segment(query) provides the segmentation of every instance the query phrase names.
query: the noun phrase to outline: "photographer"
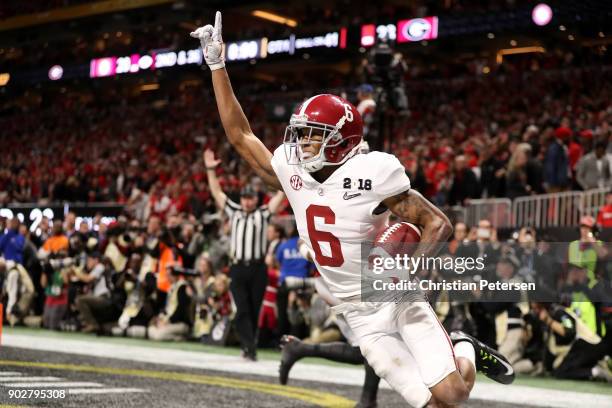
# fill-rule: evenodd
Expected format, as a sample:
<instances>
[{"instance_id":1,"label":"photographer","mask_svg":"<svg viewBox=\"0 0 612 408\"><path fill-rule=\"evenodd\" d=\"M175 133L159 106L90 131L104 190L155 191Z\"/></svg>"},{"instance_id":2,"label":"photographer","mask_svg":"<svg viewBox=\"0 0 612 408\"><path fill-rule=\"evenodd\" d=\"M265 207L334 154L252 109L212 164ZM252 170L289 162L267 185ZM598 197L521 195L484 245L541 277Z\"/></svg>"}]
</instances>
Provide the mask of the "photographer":
<instances>
[{"instance_id":1,"label":"photographer","mask_svg":"<svg viewBox=\"0 0 612 408\"><path fill-rule=\"evenodd\" d=\"M524 348L524 328L523 313L528 311L527 294L523 292L515 291L496 291L488 293L489 302L483 303L484 308L489 312L494 319L496 327L496 342L499 346L498 350L512 363L516 362L523 356ZM522 283L524 278L517 276L516 272L517 266L510 257L502 257L496 265L496 273L498 282L518 283Z\"/></svg>"},{"instance_id":2,"label":"photographer","mask_svg":"<svg viewBox=\"0 0 612 408\"><path fill-rule=\"evenodd\" d=\"M39 249L38 254L39 258L44 259L51 255L56 254L63 251L68 251L69 246L69 242L68 237L64 234L63 229L61 222L57 221L52 224L52 232L50 236L45 240L43 246Z\"/></svg>"},{"instance_id":3,"label":"photographer","mask_svg":"<svg viewBox=\"0 0 612 408\"><path fill-rule=\"evenodd\" d=\"M599 300L593 290L589 286L588 273L586 267L570 264L566 281L564 285L561 289L561 293L565 300L571 303L569 307L589 329L591 331L603 337L605 334L605 325L601 318L600 312L595 303Z\"/></svg>"},{"instance_id":4,"label":"photographer","mask_svg":"<svg viewBox=\"0 0 612 408\"><path fill-rule=\"evenodd\" d=\"M600 379L612 381L608 373L596 364L603 357L599 344L601 339L580 321L572 312L554 304L532 303L532 309L543 327L547 336L547 352L545 358L545 365L547 369L552 370L553 377L568 379Z\"/></svg>"},{"instance_id":5,"label":"photographer","mask_svg":"<svg viewBox=\"0 0 612 408\"><path fill-rule=\"evenodd\" d=\"M553 299L556 295L558 284L558 276L562 266L557 263L556 258L551 252L551 245L546 238L539 240L537 238L535 230L529 227L523 227L518 233L517 240L517 244L515 248L515 255L519 262L519 267L518 274L527 282L535 282L538 293L549 299Z\"/></svg>"},{"instance_id":6,"label":"photographer","mask_svg":"<svg viewBox=\"0 0 612 408\"><path fill-rule=\"evenodd\" d=\"M289 325L294 336L302 339L308 336L310 324L310 317L309 312L312 293L312 289L297 289L288 292L286 313Z\"/></svg>"},{"instance_id":7,"label":"photographer","mask_svg":"<svg viewBox=\"0 0 612 408\"><path fill-rule=\"evenodd\" d=\"M172 340L178 341L186 339L189 335L191 327L193 323L193 299L194 291L191 282L191 278L196 275L193 270L184 269L178 265L174 266L167 265L168 270L167 274L170 285L166 300L164 311L153 319L148 328L148 337L153 340L163 341Z\"/></svg>"},{"instance_id":8,"label":"photographer","mask_svg":"<svg viewBox=\"0 0 612 408\"><path fill-rule=\"evenodd\" d=\"M119 318L116 326L112 328L112 335L117 336L124 336L140 338L146 338L147 331L147 327L152 319L159 314L155 274L148 272L142 281L138 282L136 288L132 290L127 298L125 306ZM132 258L139 255L133 253Z\"/></svg>"},{"instance_id":9,"label":"photographer","mask_svg":"<svg viewBox=\"0 0 612 408\"><path fill-rule=\"evenodd\" d=\"M336 317L327 303L322 297L315 293L313 288L300 289L289 292L288 301L288 318L294 331L299 334L294 337L303 338L303 342L307 344L317 344L337 341L341 339L342 335L336 324Z\"/></svg>"},{"instance_id":10,"label":"photographer","mask_svg":"<svg viewBox=\"0 0 612 408\"><path fill-rule=\"evenodd\" d=\"M44 301L43 291L41 285L42 266L38 258L36 246L32 240L32 235L27 225L21 224L19 228L19 233L25 238L23 254L23 261L22 265L27 272L34 286L34 298L32 304L32 310L34 315L39 316L42 314Z\"/></svg>"},{"instance_id":11,"label":"photographer","mask_svg":"<svg viewBox=\"0 0 612 408\"><path fill-rule=\"evenodd\" d=\"M299 337L297 331L297 327L290 324L287 316L288 298L290 290L287 285L286 281L286 277L307 278L314 266L304 256L299 249L299 238L295 224L292 229L290 238L279 244L276 250L275 257L280 269L279 284L277 295L278 327L278 332L280 335L289 334Z\"/></svg>"},{"instance_id":12,"label":"photographer","mask_svg":"<svg viewBox=\"0 0 612 408\"><path fill-rule=\"evenodd\" d=\"M157 263L159 259L159 237L162 231L161 220L159 216L152 214L147 221L147 226L144 234L140 234L134 241L134 250L142 254L143 258L139 274L139 280L143 280L148 273L155 273L157 269Z\"/></svg>"},{"instance_id":13,"label":"photographer","mask_svg":"<svg viewBox=\"0 0 612 408\"><path fill-rule=\"evenodd\" d=\"M588 277L588 286L593 287L597 282L597 277L595 273L598 260L606 259L607 251L602 242L595 237L595 221L593 217L589 216L583 216L580 220L580 225L579 229L580 235L580 239L571 242L568 249L568 263L581 267L586 268Z\"/></svg>"},{"instance_id":14,"label":"photographer","mask_svg":"<svg viewBox=\"0 0 612 408\"><path fill-rule=\"evenodd\" d=\"M203 294L198 296L198 301L196 307L196 321L194 324L194 336L197 338L203 338L206 343L208 339L212 343L225 341L229 327L229 323L235 312L235 307L229 289L229 278L224 274L218 274L212 280L212 284L208 286ZM214 336L215 338L210 337L216 325L220 323L225 336Z\"/></svg>"},{"instance_id":15,"label":"photographer","mask_svg":"<svg viewBox=\"0 0 612 408\"><path fill-rule=\"evenodd\" d=\"M204 296L209 287L214 284L215 278L215 273L212 264L209 259L205 255L201 255L198 259L196 263L196 271L198 275L194 279L193 284L197 294L199 297Z\"/></svg>"},{"instance_id":16,"label":"photographer","mask_svg":"<svg viewBox=\"0 0 612 408\"><path fill-rule=\"evenodd\" d=\"M53 330L60 330L60 324L64 318L68 310L68 285L70 281L70 265L64 265L63 259L67 254L67 249L50 255L54 258L43 263L43 273L41 276L41 285L44 289L46 295L43 313L43 327ZM61 224L59 228L61 233Z\"/></svg>"},{"instance_id":17,"label":"photographer","mask_svg":"<svg viewBox=\"0 0 612 408\"><path fill-rule=\"evenodd\" d=\"M107 274L109 272L102 261L100 253L94 252L87 257L86 269L87 273L83 273L80 269L76 268L72 269L72 276L78 281L91 285L92 289L90 294L81 295L76 298L76 308L79 313L80 320L84 325L81 331L85 333L99 332L103 324L116 320L120 312L121 305L117 305L113 302Z\"/></svg>"},{"instance_id":18,"label":"photographer","mask_svg":"<svg viewBox=\"0 0 612 408\"><path fill-rule=\"evenodd\" d=\"M195 230L189 242L185 241L186 243L186 252L195 259L197 264L197 258L201 256L204 253L208 251L211 245L211 241L215 235L213 230L206 229L202 223L197 223L195 226Z\"/></svg>"},{"instance_id":19,"label":"photographer","mask_svg":"<svg viewBox=\"0 0 612 408\"><path fill-rule=\"evenodd\" d=\"M114 271L121 272L125 269L127 262L128 250L132 240L131 236L126 231L125 226L120 224L117 222L109 225L107 233L108 241L104 250L104 257L108 259L112 264Z\"/></svg>"},{"instance_id":20,"label":"photographer","mask_svg":"<svg viewBox=\"0 0 612 408\"><path fill-rule=\"evenodd\" d=\"M196 257L200 254L193 253L189 250L190 246L195 234L195 224L188 222L184 222L180 228L180 233L176 244L177 248L177 252L181 257L183 262L183 266L187 268L194 268Z\"/></svg>"},{"instance_id":21,"label":"photographer","mask_svg":"<svg viewBox=\"0 0 612 408\"><path fill-rule=\"evenodd\" d=\"M7 297L6 311L7 319L11 327L21 322L29 313L35 294L35 290L34 285L28 273L22 265L11 260L6 260L0 257L0 275L4 283L1 289L1 298Z\"/></svg>"}]
</instances>

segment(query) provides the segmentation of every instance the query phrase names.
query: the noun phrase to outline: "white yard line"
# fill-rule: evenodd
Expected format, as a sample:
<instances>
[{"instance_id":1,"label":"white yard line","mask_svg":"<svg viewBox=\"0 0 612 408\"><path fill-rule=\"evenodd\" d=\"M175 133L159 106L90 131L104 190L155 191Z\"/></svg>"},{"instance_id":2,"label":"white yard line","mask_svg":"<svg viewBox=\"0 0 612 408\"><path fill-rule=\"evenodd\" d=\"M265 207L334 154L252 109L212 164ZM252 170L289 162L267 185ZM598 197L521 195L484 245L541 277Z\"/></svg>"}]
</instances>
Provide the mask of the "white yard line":
<instances>
[{"instance_id":1,"label":"white yard line","mask_svg":"<svg viewBox=\"0 0 612 408\"><path fill-rule=\"evenodd\" d=\"M45 387L54 388L60 388L83 387L103 387L103 384L90 382L67 382L61 381L59 382L24 382L6 383L0 384L2 386L12 388L47 388Z\"/></svg>"},{"instance_id":2,"label":"white yard line","mask_svg":"<svg viewBox=\"0 0 612 408\"><path fill-rule=\"evenodd\" d=\"M239 357L204 352L154 348L121 344L113 344L93 339L85 341L48 337L20 335L4 333L3 338L3 346L65 353L175 366L244 374L252 374L278 378L278 362L273 361L245 362ZM477 383L470 397L475 399L504 402L516 405L526 404L543 407L573 408L584 405L587 400L589 408L612 408L612 396L581 393L514 385L508 386L489 383ZM312 364L296 364L291 371L291 379L360 386L363 381L364 371L362 367L352 366L341 367ZM383 380L381 387L390 388Z\"/></svg>"},{"instance_id":3,"label":"white yard line","mask_svg":"<svg viewBox=\"0 0 612 408\"><path fill-rule=\"evenodd\" d=\"M22 375L21 373L17 372L8 371L4 372L0 371L0 377L9 376L18 376Z\"/></svg>"},{"instance_id":4,"label":"white yard line","mask_svg":"<svg viewBox=\"0 0 612 408\"><path fill-rule=\"evenodd\" d=\"M23 376L19 376L17 377L0 377L0 383L9 382L13 382L30 381L28 382L37 381L57 381L62 379L58 377L45 376L31 377Z\"/></svg>"}]
</instances>

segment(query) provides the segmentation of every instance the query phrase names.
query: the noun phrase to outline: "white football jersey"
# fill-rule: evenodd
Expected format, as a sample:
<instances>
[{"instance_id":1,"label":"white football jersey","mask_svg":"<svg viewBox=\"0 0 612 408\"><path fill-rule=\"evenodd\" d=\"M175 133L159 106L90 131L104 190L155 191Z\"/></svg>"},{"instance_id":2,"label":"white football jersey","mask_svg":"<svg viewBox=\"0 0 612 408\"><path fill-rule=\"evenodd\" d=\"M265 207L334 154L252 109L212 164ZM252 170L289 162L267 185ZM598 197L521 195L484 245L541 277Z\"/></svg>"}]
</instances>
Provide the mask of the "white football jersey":
<instances>
[{"instance_id":1,"label":"white football jersey","mask_svg":"<svg viewBox=\"0 0 612 408\"><path fill-rule=\"evenodd\" d=\"M333 295L341 299L361 295L361 259L362 243L373 241L378 231L386 226L390 212L386 211L378 215L372 214L381 202L387 198L409 190L410 182L401 163L394 155L381 152L374 152L356 155L345 162L326 180L322 183L317 182L308 172L297 165L288 165L284 148L282 144L274 153L271 163L293 209L300 238L304 241L314 255L316 265Z\"/></svg>"}]
</instances>

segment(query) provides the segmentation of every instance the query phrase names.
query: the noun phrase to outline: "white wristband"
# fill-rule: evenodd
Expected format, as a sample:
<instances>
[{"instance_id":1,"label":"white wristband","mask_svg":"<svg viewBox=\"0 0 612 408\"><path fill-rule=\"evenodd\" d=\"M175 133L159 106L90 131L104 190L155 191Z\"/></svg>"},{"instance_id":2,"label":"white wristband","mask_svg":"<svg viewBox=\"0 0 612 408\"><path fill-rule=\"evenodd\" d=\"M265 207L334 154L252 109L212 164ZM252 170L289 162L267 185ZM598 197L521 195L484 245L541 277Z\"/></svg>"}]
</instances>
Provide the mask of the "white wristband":
<instances>
[{"instance_id":1,"label":"white wristband","mask_svg":"<svg viewBox=\"0 0 612 408\"><path fill-rule=\"evenodd\" d=\"M223 61L218 63L208 65L211 71L212 71L220 69L225 68L225 65Z\"/></svg>"}]
</instances>

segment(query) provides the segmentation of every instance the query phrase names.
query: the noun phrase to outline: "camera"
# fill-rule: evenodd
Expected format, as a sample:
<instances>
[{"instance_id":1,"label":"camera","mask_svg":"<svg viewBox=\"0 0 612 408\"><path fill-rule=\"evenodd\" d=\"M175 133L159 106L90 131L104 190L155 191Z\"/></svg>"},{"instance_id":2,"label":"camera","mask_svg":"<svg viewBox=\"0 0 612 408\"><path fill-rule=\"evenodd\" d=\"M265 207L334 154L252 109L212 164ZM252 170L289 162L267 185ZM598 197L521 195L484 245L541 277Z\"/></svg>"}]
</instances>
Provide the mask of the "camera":
<instances>
[{"instance_id":1,"label":"camera","mask_svg":"<svg viewBox=\"0 0 612 408\"><path fill-rule=\"evenodd\" d=\"M310 289L314 288L314 278L302 278L289 276L285 278L284 285L289 290L299 290Z\"/></svg>"},{"instance_id":2,"label":"camera","mask_svg":"<svg viewBox=\"0 0 612 408\"><path fill-rule=\"evenodd\" d=\"M68 257L69 258L51 259L48 261L49 265L54 269L62 269L70 267L75 265L76 264L76 260L77 259Z\"/></svg>"},{"instance_id":3,"label":"camera","mask_svg":"<svg viewBox=\"0 0 612 408\"><path fill-rule=\"evenodd\" d=\"M172 274L177 275L191 276L196 277L194 276L199 276L199 272L195 269L185 268L179 265L174 265L170 266Z\"/></svg>"}]
</instances>

